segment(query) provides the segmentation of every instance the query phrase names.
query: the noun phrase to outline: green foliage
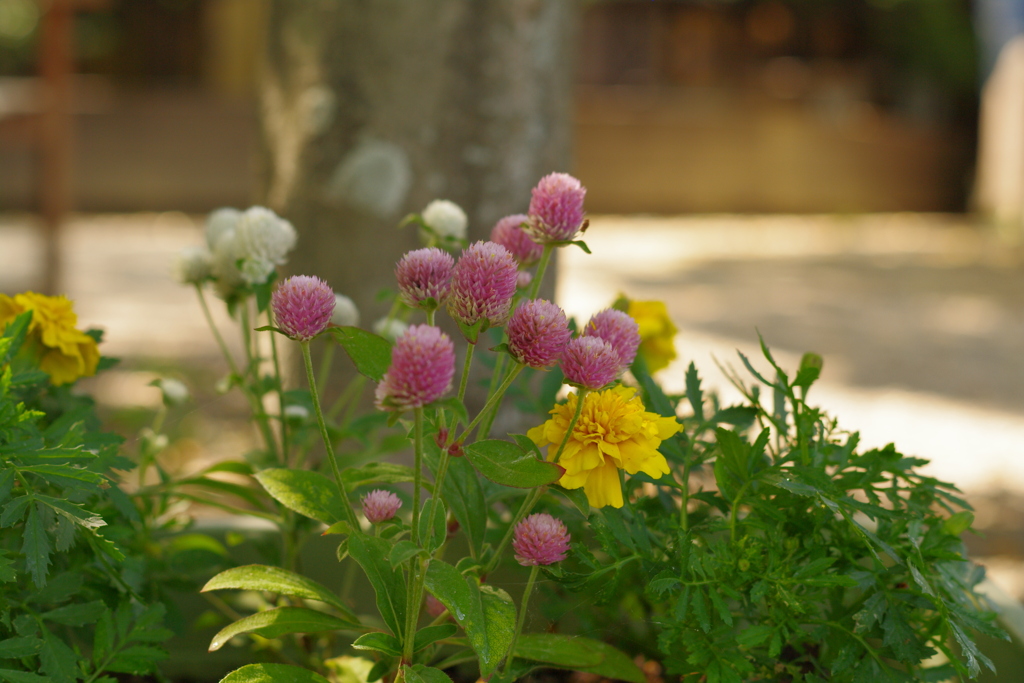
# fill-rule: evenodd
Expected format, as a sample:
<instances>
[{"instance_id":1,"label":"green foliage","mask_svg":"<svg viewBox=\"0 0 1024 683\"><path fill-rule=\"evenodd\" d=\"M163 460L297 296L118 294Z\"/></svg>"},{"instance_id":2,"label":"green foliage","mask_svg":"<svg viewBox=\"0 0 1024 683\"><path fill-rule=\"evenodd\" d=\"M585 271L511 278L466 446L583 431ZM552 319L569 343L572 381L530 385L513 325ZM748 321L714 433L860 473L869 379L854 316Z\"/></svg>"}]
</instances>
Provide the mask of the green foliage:
<instances>
[{"instance_id":1,"label":"green foliage","mask_svg":"<svg viewBox=\"0 0 1024 683\"><path fill-rule=\"evenodd\" d=\"M32 313L25 313L8 325L0 338L0 680L22 683L34 682L69 683L80 679L95 680L104 673L149 674L167 654L158 646L172 634L163 627L164 605L149 600L129 569L144 562L131 537L140 513L121 489L115 470L131 470L135 464L120 455L121 438L100 430L91 399L73 393L68 386L52 387L47 374L39 372L30 354L18 354Z\"/></svg>"}]
</instances>

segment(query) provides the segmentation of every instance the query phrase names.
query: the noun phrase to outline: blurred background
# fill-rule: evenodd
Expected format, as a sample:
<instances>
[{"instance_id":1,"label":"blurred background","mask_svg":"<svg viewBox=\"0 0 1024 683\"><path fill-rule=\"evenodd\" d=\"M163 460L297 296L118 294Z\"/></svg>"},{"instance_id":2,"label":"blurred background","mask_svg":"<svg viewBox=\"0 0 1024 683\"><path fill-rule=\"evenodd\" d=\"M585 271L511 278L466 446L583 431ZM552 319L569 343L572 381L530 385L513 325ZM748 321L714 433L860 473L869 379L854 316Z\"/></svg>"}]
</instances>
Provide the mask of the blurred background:
<instances>
[{"instance_id":1,"label":"blurred background","mask_svg":"<svg viewBox=\"0 0 1024 683\"><path fill-rule=\"evenodd\" d=\"M308 0L0 0L0 292L32 288L69 294L84 324L106 329L105 352L125 361L91 385L113 423L130 435L160 399L148 380L167 373L187 379L199 398L196 409L180 419L174 452L184 470L246 447L245 407L209 390L224 370L192 294L171 281L169 264L179 248L202 241L203 214L217 207L266 204L295 223L301 244L289 269L319 274L358 302L367 323L385 312L375 293L390 286L391 265L416 239L393 229L402 216L441 196L466 208L474 238L486 237L496 218L526 209L530 189L545 172L569 170L587 186L592 256L566 252L558 264L557 300L580 317L607 306L618 294L666 301L678 328L679 359L661 374L666 385L680 389L685 365L694 360L711 385L730 396L714 360L731 364L737 348L754 357L758 332L790 366L808 349L826 357L817 399L872 446L894 441L903 452L932 459L932 472L961 486L977 509L980 535L969 538L973 554L988 566L1001 600L1024 598L1024 16L1024 0L509 0L501 3ZM1009 672L1024 672L1024 655L1009 654Z\"/></svg>"}]
</instances>

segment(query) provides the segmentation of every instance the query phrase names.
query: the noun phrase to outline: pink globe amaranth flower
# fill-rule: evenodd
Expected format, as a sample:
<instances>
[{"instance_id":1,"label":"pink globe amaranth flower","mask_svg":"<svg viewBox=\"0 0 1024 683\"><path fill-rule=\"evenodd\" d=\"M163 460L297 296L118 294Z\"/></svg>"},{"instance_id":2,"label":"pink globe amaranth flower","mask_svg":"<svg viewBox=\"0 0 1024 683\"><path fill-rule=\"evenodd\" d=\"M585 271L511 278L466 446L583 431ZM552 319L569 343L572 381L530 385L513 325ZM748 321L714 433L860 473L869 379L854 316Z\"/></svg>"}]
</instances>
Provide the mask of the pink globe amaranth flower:
<instances>
[{"instance_id":1,"label":"pink globe amaranth flower","mask_svg":"<svg viewBox=\"0 0 1024 683\"><path fill-rule=\"evenodd\" d=\"M272 294L271 305L278 328L291 338L300 341L307 341L315 337L328 326L335 307L335 298L333 290L322 280L314 276L299 275L286 279Z\"/></svg>"},{"instance_id":2,"label":"pink globe amaranth flower","mask_svg":"<svg viewBox=\"0 0 1024 683\"><path fill-rule=\"evenodd\" d=\"M426 325L415 325L408 328L397 340L392 350L391 365L376 389L376 404L379 409L397 411L421 407L438 399L450 389L455 370L454 346L450 338L437 327Z\"/></svg>"},{"instance_id":3,"label":"pink globe amaranth flower","mask_svg":"<svg viewBox=\"0 0 1024 683\"><path fill-rule=\"evenodd\" d=\"M586 190L576 178L564 173L551 173L541 179L533 190L528 212L530 220L526 229L533 240L541 244L572 240L583 225L585 216L583 205Z\"/></svg>"},{"instance_id":4,"label":"pink globe amaranth flower","mask_svg":"<svg viewBox=\"0 0 1024 683\"><path fill-rule=\"evenodd\" d=\"M632 364L641 341L638 323L625 312L610 308L599 312L592 317L584 329L582 335L586 337L596 337L607 341L618 354L622 368L627 368Z\"/></svg>"},{"instance_id":5,"label":"pink globe amaranth flower","mask_svg":"<svg viewBox=\"0 0 1024 683\"><path fill-rule=\"evenodd\" d=\"M533 275L531 272L524 270L520 270L517 277L517 287L520 289L526 289L531 283L533 279Z\"/></svg>"},{"instance_id":6,"label":"pink globe amaranth flower","mask_svg":"<svg viewBox=\"0 0 1024 683\"><path fill-rule=\"evenodd\" d=\"M516 526L512 545L515 553L515 558L522 566L548 565L564 560L569 547L570 535L562 522L546 513L535 513L525 518Z\"/></svg>"},{"instance_id":7,"label":"pink globe amaranth flower","mask_svg":"<svg viewBox=\"0 0 1024 683\"><path fill-rule=\"evenodd\" d=\"M518 273L516 260L506 248L493 242L477 242L464 250L453 270L451 289L447 302L447 311L457 321L468 327L485 320L485 326L502 325L508 317L516 289Z\"/></svg>"},{"instance_id":8,"label":"pink globe amaranth flower","mask_svg":"<svg viewBox=\"0 0 1024 683\"><path fill-rule=\"evenodd\" d=\"M615 380L622 370L618 353L608 342L597 337L577 337L570 341L563 352L560 365L568 383L591 390L600 389Z\"/></svg>"},{"instance_id":9,"label":"pink globe amaranth flower","mask_svg":"<svg viewBox=\"0 0 1024 683\"><path fill-rule=\"evenodd\" d=\"M392 492L376 488L361 499L363 512L369 522L376 524L393 518L402 504L400 499Z\"/></svg>"},{"instance_id":10,"label":"pink globe amaranth flower","mask_svg":"<svg viewBox=\"0 0 1024 683\"><path fill-rule=\"evenodd\" d=\"M431 594L427 593L425 599L425 607L428 614L433 620L439 617L447 611L447 609L444 604Z\"/></svg>"},{"instance_id":11,"label":"pink globe amaranth flower","mask_svg":"<svg viewBox=\"0 0 1024 683\"><path fill-rule=\"evenodd\" d=\"M447 252L435 247L416 250L406 253L398 263L395 272L401 299L406 304L414 308L434 310L447 298L450 289L454 260Z\"/></svg>"},{"instance_id":12,"label":"pink globe amaranth flower","mask_svg":"<svg viewBox=\"0 0 1024 683\"><path fill-rule=\"evenodd\" d=\"M529 216L522 214L515 214L500 219L492 229L491 236L492 241L505 247L522 267L528 267L537 263L543 254L543 246L532 239L522 226L529 221Z\"/></svg>"},{"instance_id":13,"label":"pink globe amaranth flower","mask_svg":"<svg viewBox=\"0 0 1024 683\"><path fill-rule=\"evenodd\" d=\"M546 300L536 299L527 301L518 307L509 320L506 326L509 352L515 360L524 365L538 369L550 367L557 363L572 335L565 315L560 307Z\"/></svg>"}]
</instances>

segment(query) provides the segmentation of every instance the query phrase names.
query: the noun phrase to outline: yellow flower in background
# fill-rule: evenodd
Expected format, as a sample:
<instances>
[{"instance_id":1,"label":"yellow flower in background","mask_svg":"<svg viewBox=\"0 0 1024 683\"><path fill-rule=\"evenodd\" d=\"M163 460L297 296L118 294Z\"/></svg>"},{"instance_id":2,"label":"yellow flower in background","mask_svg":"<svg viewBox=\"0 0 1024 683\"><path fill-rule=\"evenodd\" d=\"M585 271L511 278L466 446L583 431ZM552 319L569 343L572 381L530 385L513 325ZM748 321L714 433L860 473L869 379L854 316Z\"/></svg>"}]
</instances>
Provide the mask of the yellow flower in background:
<instances>
[{"instance_id":1,"label":"yellow flower in background","mask_svg":"<svg viewBox=\"0 0 1024 683\"><path fill-rule=\"evenodd\" d=\"M665 303L660 301L629 301L627 313L638 323L641 340L639 354L643 356L649 372L653 373L667 366L677 355L674 344L674 337L678 330L669 317Z\"/></svg>"},{"instance_id":2,"label":"yellow flower in background","mask_svg":"<svg viewBox=\"0 0 1024 683\"><path fill-rule=\"evenodd\" d=\"M71 301L63 296L47 296L33 292L25 292L12 297L0 293L0 330L23 312L31 310L33 314L28 330L26 343L37 353L40 369L48 373L52 384L59 385L70 383L81 377L94 375L100 358L98 347L94 339L76 328L77 316L73 310Z\"/></svg>"},{"instance_id":3,"label":"yellow flower in background","mask_svg":"<svg viewBox=\"0 0 1024 683\"><path fill-rule=\"evenodd\" d=\"M617 386L603 391L586 393L581 413L559 461L565 472L558 483L566 489L583 488L589 502L594 507L623 507L623 498L618 469L631 473L643 472L656 479L669 472L667 461L658 449L663 441L683 428L674 417L662 417L655 413L647 412L635 389L623 386ZM549 412L553 416L543 424L528 431L527 436L541 448L549 444L548 459L552 461L576 410L578 394L572 393L565 404L557 405Z\"/></svg>"}]
</instances>

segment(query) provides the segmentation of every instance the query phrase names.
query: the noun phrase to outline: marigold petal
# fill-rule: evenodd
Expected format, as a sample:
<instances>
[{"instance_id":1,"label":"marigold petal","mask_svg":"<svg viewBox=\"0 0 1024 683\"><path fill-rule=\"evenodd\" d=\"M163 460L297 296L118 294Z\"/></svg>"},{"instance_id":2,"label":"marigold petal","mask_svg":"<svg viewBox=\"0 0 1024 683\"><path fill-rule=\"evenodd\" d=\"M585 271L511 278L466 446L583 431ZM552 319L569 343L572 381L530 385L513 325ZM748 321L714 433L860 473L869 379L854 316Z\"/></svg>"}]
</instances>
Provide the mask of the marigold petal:
<instances>
[{"instance_id":1,"label":"marigold petal","mask_svg":"<svg viewBox=\"0 0 1024 683\"><path fill-rule=\"evenodd\" d=\"M614 464L607 463L601 467L592 470L584 485L584 491L591 506L596 507L602 507L609 506L619 508L623 506L622 492L617 469Z\"/></svg>"}]
</instances>

